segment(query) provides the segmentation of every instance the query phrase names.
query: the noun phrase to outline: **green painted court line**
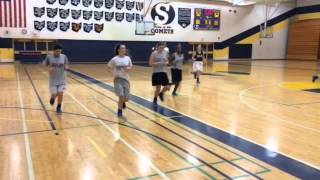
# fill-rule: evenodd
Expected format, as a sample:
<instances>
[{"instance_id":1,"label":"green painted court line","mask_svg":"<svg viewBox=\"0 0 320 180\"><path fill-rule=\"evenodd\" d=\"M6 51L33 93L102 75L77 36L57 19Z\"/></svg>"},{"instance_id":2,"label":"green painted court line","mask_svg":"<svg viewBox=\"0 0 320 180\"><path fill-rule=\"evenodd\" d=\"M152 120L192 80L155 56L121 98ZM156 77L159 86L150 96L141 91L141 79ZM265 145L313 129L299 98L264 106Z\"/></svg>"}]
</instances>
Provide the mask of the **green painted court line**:
<instances>
[{"instance_id":1,"label":"green painted court line","mask_svg":"<svg viewBox=\"0 0 320 180\"><path fill-rule=\"evenodd\" d=\"M270 169L265 167L262 165L258 164L258 163L243 156L226 148L223 146L216 143L211 140L204 137L196 133L192 130L185 127L179 124L176 124L175 121L169 120L169 117L163 117L154 112L150 112L144 108L140 108L147 112L152 113L152 115L155 115L160 118L164 119L171 124L184 130L204 140L219 147L240 157L241 157L246 160L260 167L264 170L268 170L272 171ZM140 107L141 107L141 105L137 105Z\"/></svg>"},{"instance_id":2,"label":"green painted court line","mask_svg":"<svg viewBox=\"0 0 320 180\"><path fill-rule=\"evenodd\" d=\"M195 167L189 167L173 170L165 172L163 173L168 174L169 174L177 172L179 172L192 169L196 168L200 168L206 165L201 164L203 165L198 165ZM140 177L132 178L127 180L134 180L147 179L151 177L158 176L158 174L151 174L151 175ZM210 163L210 165L215 165L220 164L226 162L224 161L217 161L219 162ZM235 159L229 160L234 162L236 161L244 159L242 158L237 158Z\"/></svg>"},{"instance_id":3,"label":"green painted court line","mask_svg":"<svg viewBox=\"0 0 320 180\"><path fill-rule=\"evenodd\" d=\"M270 170L265 170L257 172L254 174L259 175L264 174L272 171ZM238 179L248 177L251 175L242 175L240 176L232 177L232 179Z\"/></svg>"},{"instance_id":4,"label":"green painted court line","mask_svg":"<svg viewBox=\"0 0 320 180\"><path fill-rule=\"evenodd\" d=\"M216 179L204 170L200 168L188 161L181 155L179 154L168 146L157 139L151 136L147 135L150 138L163 147L175 155L183 160L185 160L188 164L192 165L192 168L196 168L205 175L209 177L210 179L214 180ZM111 109L100 102L101 101L96 100L97 103L109 111L115 114L115 112ZM130 122L124 122L124 124L128 124L132 126L133 127L138 128L140 127L138 127L132 123ZM155 175L151 175L153 176L157 176L160 174L153 174Z\"/></svg>"}]
</instances>

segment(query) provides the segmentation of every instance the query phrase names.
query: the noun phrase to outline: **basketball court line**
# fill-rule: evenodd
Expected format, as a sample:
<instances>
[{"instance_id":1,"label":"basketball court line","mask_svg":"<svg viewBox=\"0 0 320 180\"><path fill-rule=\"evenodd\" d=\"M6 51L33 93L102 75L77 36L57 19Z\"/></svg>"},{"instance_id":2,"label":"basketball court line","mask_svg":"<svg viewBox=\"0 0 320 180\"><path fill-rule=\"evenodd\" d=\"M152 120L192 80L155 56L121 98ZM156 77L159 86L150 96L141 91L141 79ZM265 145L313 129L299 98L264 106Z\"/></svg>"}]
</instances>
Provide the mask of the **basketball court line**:
<instances>
[{"instance_id":1,"label":"basketball court line","mask_svg":"<svg viewBox=\"0 0 320 180\"><path fill-rule=\"evenodd\" d=\"M181 114L185 116L182 118L176 118L172 119L194 129L211 137L232 147L252 156L288 173L294 176L301 178L309 178L319 177L320 173L319 168L307 163L305 163L302 161L275 151L271 151L265 146L252 141L246 138L237 135L233 135L218 127L213 127L209 124L198 119L184 114L185 113L179 113L169 107L164 107L159 105L157 110L154 111L166 116L179 115ZM103 82L97 80L89 76L79 72L70 69L69 72L86 80L92 83L96 83L96 85L108 90L112 89L109 85ZM153 110L152 102L150 102L141 97L132 94L132 100L139 104L143 104L144 107ZM267 157L264 152L277 153L277 156L273 157ZM196 122L198 129L195 129L194 125L189 125ZM226 141L226 139L231 139L235 142ZM220 136L215 138L215 134L220 134ZM285 163L276 163L278 162L287 162ZM210 128L210 131L206 130ZM234 145L238 144L239 146Z\"/></svg>"},{"instance_id":2,"label":"basketball court line","mask_svg":"<svg viewBox=\"0 0 320 180\"><path fill-rule=\"evenodd\" d=\"M25 119L25 120L14 118L1 118L0 116L0 120L3 121L19 121L24 122L22 121L31 122L46 123L47 123L47 122L43 120L39 120Z\"/></svg>"},{"instance_id":3,"label":"basketball court line","mask_svg":"<svg viewBox=\"0 0 320 180\"><path fill-rule=\"evenodd\" d=\"M20 110L22 121L24 136L25 151L26 155L28 171L28 179L31 180L35 180L35 175L32 158L30 142L29 141L29 135L24 132L28 132L28 129L26 121L26 117L24 109L20 109ZM18 92L20 106L23 108L24 106L23 97L22 99L21 84L19 70L16 72L17 76Z\"/></svg>"},{"instance_id":4,"label":"basketball court line","mask_svg":"<svg viewBox=\"0 0 320 180\"><path fill-rule=\"evenodd\" d=\"M187 168L178 169L164 172L167 174L176 173L176 172L180 172L188 170L192 170L194 168L192 167L185 167ZM157 174L152 174L150 175L141 177L137 177L129 179L127 180L136 180L149 179L153 177L158 176ZM233 180L241 178L246 178L251 176L246 174L244 175L239 176L231 177ZM270 170L262 170L254 173L257 175L260 175L270 172ZM214 165L218 165L224 162L222 161L219 162L211 163L209 164ZM201 168L202 167L205 165L198 165L197 167ZM230 160L233 162L237 161L239 159L233 159L235 160Z\"/></svg>"},{"instance_id":5,"label":"basketball court line","mask_svg":"<svg viewBox=\"0 0 320 180\"><path fill-rule=\"evenodd\" d=\"M24 107L40 106L42 105L39 103L34 103L26 104L25 102ZM1 106L10 107L14 107L18 105L16 104L2 104L4 105L0 105L1 108ZM72 104L76 103L74 101L70 101L66 100L67 101L63 101L63 104ZM85 102L90 102L94 100L93 98L88 98L81 101ZM45 103L43 104L47 107L51 107L52 105L49 103Z\"/></svg>"},{"instance_id":6,"label":"basketball court line","mask_svg":"<svg viewBox=\"0 0 320 180\"><path fill-rule=\"evenodd\" d=\"M26 135L33 134L49 132L54 132L56 131L51 129L47 129L45 130L40 130L32 131L22 132L10 133L4 134L0 134L0 137L6 137L22 135L28 134ZM56 130L62 131L66 130L79 129L84 128L97 127L102 125L87 125L85 126L80 126L64 128L59 128ZM39 110L42 111L44 110ZM113 122L112 124L114 124Z\"/></svg>"},{"instance_id":7,"label":"basketball court line","mask_svg":"<svg viewBox=\"0 0 320 180\"><path fill-rule=\"evenodd\" d=\"M106 158L107 156L100 146L89 136L85 136L87 139L96 150L100 155L102 158Z\"/></svg>"},{"instance_id":8,"label":"basketball court line","mask_svg":"<svg viewBox=\"0 0 320 180\"><path fill-rule=\"evenodd\" d=\"M45 106L40 96L38 91L37 90L31 77L26 67L24 67L24 70L31 84L38 99L41 105L48 120L50 125L53 130L56 130L55 124L54 123ZM55 131L55 135L59 135L58 131Z\"/></svg>"}]
</instances>

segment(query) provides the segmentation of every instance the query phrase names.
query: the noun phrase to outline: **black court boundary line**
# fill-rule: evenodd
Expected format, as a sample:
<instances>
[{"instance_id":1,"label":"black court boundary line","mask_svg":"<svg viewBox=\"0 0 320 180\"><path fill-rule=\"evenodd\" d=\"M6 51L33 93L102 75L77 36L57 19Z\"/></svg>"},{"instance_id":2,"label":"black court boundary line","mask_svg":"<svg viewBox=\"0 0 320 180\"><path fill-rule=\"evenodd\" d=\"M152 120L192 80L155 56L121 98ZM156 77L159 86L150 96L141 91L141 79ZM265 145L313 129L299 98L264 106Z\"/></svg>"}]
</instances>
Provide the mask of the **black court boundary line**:
<instances>
[{"instance_id":1,"label":"black court boundary line","mask_svg":"<svg viewBox=\"0 0 320 180\"><path fill-rule=\"evenodd\" d=\"M8 137L20 135L29 134L42 133L47 132L51 132L56 130L48 129L46 130L40 130L32 131L24 132L10 133L4 134L0 134L0 137ZM73 127L63 128L57 129L60 131L67 130L78 129L85 128L94 127L98 127L102 125L87 125L85 126L79 126Z\"/></svg>"},{"instance_id":2,"label":"black court boundary line","mask_svg":"<svg viewBox=\"0 0 320 180\"><path fill-rule=\"evenodd\" d=\"M320 178L320 170L317 169L294 159L288 157L282 154L271 151L261 146L254 143L248 141L239 137L228 133L224 131L211 126L205 124L192 118L175 111L167 108L160 105L155 109L152 102L146 100L140 97L133 95L132 94L130 99L136 103L141 105L151 110L159 113L163 115L168 117L177 116L182 116L180 117L171 118L179 123L180 123L199 132L215 139L225 144L245 153L277 168L287 173L299 178L311 180ZM76 71L69 69L68 71L73 74L93 83L103 88L103 89L112 90L112 87L111 87L105 83L86 75ZM271 153L277 155L273 157L268 156Z\"/></svg>"},{"instance_id":3,"label":"black court boundary line","mask_svg":"<svg viewBox=\"0 0 320 180\"><path fill-rule=\"evenodd\" d=\"M219 73L225 73L230 74L243 75L251 75L251 73L243 72L229 71L216 71Z\"/></svg>"},{"instance_id":4,"label":"black court boundary line","mask_svg":"<svg viewBox=\"0 0 320 180\"><path fill-rule=\"evenodd\" d=\"M166 130L179 137L194 145L207 152L219 158L233 166L250 175L256 178L257 179L263 179L253 173L234 163L230 161L225 158L214 152L187 138L172 130L159 123L154 121L148 117L133 109L129 107L127 107L127 108L145 118L145 119L149 119L150 121ZM83 82L75 78L69 76L69 78L70 78L82 84L88 88L101 95L115 102L117 102L116 101L108 96L97 90L89 86ZM100 105L104 107L105 106L98 101L97 101Z\"/></svg>"},{"instance_id":5,"label":"black court boundary line","mask_svg":"<svg viewBox=\"0 0 320 180\"><path fill-rule=\"evenodd\" d=\"M38 92L30 75L26 67L24 69L28 77L29 81L30 81L34 91L35 92L38 99L41 105L48 120L51 127L55 132L55 135L59 135L58 131L57 133L57 128L56 128L54 123L51 117L48 112L48 111L45 106Z\"/></svg>"},{"instance_id":6,"label":"black court boundary line","mask_svg":"<svg viewBox=\"0 0 320 180\"><path fill-rule=\"evenodd\" d=\"M307 92L318 93L319 94L320 92L320 88L315 88L317 89L302 89L302 90Z\"/></svg>"}]
</instances>

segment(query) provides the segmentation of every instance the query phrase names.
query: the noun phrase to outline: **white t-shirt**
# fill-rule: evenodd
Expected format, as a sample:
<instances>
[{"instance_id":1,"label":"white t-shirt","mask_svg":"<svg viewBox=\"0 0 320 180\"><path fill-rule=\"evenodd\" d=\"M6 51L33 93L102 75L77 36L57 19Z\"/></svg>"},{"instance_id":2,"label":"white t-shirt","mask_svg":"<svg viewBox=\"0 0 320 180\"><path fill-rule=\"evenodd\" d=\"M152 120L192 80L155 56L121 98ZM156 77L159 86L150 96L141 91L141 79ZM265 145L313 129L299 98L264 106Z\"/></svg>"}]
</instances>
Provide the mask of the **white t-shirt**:
<instances>
[{"instance_id":1,"label":"white t-shirt","mask_svg":"<svg viewBox=\"0 0 320 180\"><path fill-rule=\"evenodd\" d=\"M170 54L170 51L168 47L165 47L164 50L166 52L167 56L168 58Z\"/></svg>"},{"instance_id":2,"label":"white t-shirt","mask_svg":"<svg viewBox=\"0 0 320 180\"><path fill-rule=\"evenodd\" d=\"M119 56L115 56L115 57L111 59L108 63L108 66L113 69L113 74L114 78L120 78L125 79L129 81L129 75L127 69L132 67L132 62L130 57L128 56L121 57Z\"/></svg>"}]
</instances>

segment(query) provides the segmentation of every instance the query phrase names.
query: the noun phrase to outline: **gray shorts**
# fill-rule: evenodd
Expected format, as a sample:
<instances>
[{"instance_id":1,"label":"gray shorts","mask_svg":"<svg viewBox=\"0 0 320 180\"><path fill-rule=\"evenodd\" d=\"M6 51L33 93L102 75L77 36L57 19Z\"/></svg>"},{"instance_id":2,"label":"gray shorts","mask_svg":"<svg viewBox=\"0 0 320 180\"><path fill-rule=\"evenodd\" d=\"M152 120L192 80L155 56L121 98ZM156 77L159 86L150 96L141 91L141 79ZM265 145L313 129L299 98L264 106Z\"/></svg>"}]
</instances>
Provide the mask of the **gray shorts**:
<instances>
[{"instance_id":1,"label":"gray shorts","mask_svg":"<svg viewBox=\"0 0 320 180\"><path fill-rule=\"evenodd\" d=\"M61 85L51 86L49 88L51 94L64 93L66 90L66 85L64 84Z\"/></svg>"},{"instance_id":2,"label":"gray shorts","mask_svg":"<svg viewBox=\"0 0 320 180\"><path fill-rule=\"evenodd\" d=\"M130 82L129 84L128 80L120 78L116 78L114 81L114 91L117 96L121 96L129 98L130 90Z\"/></svg>"}]
</instances>

